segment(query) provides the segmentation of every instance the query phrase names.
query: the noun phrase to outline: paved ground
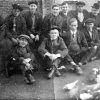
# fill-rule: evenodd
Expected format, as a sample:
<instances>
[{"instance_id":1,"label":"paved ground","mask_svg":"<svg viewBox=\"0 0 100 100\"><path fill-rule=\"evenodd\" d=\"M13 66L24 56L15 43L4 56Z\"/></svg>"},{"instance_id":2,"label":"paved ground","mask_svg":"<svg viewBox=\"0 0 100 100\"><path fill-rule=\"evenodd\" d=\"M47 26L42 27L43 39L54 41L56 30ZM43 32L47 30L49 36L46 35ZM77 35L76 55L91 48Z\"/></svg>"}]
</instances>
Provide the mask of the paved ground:
<instances>
[{"instance_id":1,"label":"paved ground","mask_svg":"<svg viewBox=\"0 0 100 100\"><path fill-rule=\"evenodd\" d=\"M46 78L46 73L42 72L40 72L40 71L35 74L36 82L35 84L31 85L26 85L24 81L23 82L23 78L22 75L18 74L20 75L14 75L12 76L8 79L3 76L0 76L0 99L6 99L11 100L9 99L15 100L17 99L22 100L20 99L27 100L49 100L47 99L52 100L70 100L68 99L67 99L67 95L65 91L62 90L63 86L67 83L73 82L74 81L78 79L80 81L79 84L79 86L81 82L86 82L86 79L89 73L93 67L100 67L100 60L97 60L90 63L82 68L84 72L85 73L81 76L79 76L74 73L67 72L61 71L62 75L61 77L55 77L54 79L48 80Z\"/></svg>"}]
</instances>

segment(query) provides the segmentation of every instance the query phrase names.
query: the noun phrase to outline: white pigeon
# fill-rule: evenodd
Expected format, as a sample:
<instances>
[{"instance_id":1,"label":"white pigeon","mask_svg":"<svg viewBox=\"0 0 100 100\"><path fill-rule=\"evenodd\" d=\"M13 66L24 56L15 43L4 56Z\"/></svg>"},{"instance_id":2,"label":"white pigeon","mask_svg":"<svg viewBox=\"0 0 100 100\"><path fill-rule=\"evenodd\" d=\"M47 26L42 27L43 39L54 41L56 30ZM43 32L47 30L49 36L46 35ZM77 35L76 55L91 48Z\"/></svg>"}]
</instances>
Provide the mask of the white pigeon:
<instances>
[{"instance_id":1,"label":"white pigeon","mask_svg":"<svg viewBox=\"0 0 100 100\"><path fill-rule=\"evenodd\" d=\"M78 82L80 80L77 80L73 82L65 85L63 88L63 90L70 90L74 88Z\"/></svg>"}]
</instances>

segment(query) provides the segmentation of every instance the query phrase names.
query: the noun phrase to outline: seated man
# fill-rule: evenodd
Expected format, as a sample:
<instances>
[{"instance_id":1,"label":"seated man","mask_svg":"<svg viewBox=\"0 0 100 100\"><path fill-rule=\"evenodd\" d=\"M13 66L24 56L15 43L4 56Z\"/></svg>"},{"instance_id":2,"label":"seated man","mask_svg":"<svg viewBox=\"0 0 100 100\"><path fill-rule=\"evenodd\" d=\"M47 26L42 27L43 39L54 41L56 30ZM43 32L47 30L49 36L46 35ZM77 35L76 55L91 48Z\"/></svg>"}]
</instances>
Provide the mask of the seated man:
<instances>
[{"instance_id":1,"label":"seated man","mask_svg":"<svg viewBox=\"0 0 100 100\"><path fill-rule=\"evenodd\" d=\"M97 58L96 55L99 44L99 39L98 32L96 28L94 28L94 24L95 20L91 18L89 18L85 21L84 34L88 44L89 49L88 52L87 57L87 61L95 60Z\"/></svg>"},{"instance_id":2,"label":"seated man","mask_svg":"<svg viewBox=\"0 0 100 100\"><path fill-rule=\"evenodd\" d=\"M19 64L20 62L22 72L25 78L26 83L28 84L32 84L36 81L35 80L33 76L35 69L36 66L34 65L36 65L35 58L34 54L32 53L29 47L29 43L30 39L29 36L25 35L24 36L23 34L18 37L18 42L16 46L15 45L15 49L13 53L12 52L13 59L17 60L18 62L19 60Z\"/></svg>"},{"instance_id":3,"label":"seated man","mask_svg":"<svg viewBox=\"0 0 100 100\"><path fill-rule=\"evenodd\" d=\"M77 64L78 68L77 66L78 70L78 73L81 74L83 73L80 67L78 66L82 66L83 62L84 64L85 58L85 57L88 46L84 35L81 31L77 30L78 24L77 19L75 18L71 18L69 22L69 27L71 29L67 32L65 37L66 39L65 38L65 43L67 46L69 51L70 59L69 60L71 64L76 66ZM67 59L68 59L68 58L66 55Z\"/></svg>"},{"instance_id":4,"label":"seated man","mask_svg":"<svg viewBox=\"0 0 100 100\"><path fill-rule=\"evenodd\" d=\"M59 76L61 75L59 71L57 69L61 61L61 58L63 58L68 54L68 50L63 40L59 35L59 33L60 29L56 26L55 26L51 28L49 34L49 38L45 38L40 46L38 50L39 50L39 52L43 57L46 62L46 66L48 70L49 68L50 72L48 75L48 77L49 79L53 77L55 73L58 77Z\"/></svg>"}]
</instances>

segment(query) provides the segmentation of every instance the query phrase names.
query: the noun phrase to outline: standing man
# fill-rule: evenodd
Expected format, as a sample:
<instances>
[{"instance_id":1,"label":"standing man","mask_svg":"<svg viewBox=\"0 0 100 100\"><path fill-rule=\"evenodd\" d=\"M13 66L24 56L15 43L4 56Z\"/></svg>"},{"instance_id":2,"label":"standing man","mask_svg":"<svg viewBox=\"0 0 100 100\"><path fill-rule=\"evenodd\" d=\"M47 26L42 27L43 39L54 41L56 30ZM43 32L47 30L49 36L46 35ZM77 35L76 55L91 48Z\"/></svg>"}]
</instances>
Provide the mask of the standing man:
<instances>
[{"instance_id":1,"label":"standing man","mask_svg":"<svg viewBox=\"0 0 100 100\"><path fill-rule=\"evenodd\" d=\"M100 7L98 3L94 3L91 10L90 14L90 18L93 18L95 20L94 25L97 29L99 33L100 31Z\"/></svg>"},{"instance_id":2,"label":"standing man","mask_svg":"<svg viewBox=\"0 0 100 100\"><path fill-rule=\"evenodd\" d=\"M63 18L62 31L62 36L63 34L63 33L67 32L69 30L68 23L68 18L69 20L67 13L68 15L68 8L69 10L68 3L67 2L63 2L61 5L61 7L62 11L59 13L62 17Z\"/></svg>"},{"instance_id":3,"label":"standing man","mask_svg":"<svg viewBox=\"0 0 100 100\"><path fill-rule=\"evenodd\" d=\"M60 6L58 5L53 5L52 8L52 12L44 17L43 24L43 35L44 37L48 37L49 30L54 26L58 26L61 30L62 26L63 19L59 14L60 10Z\"/></svg>"},{"instance_id":4,"label":"standing man","mask_svg":"<svg viewBox=\"0 0 100 100\"><path fill-rule=\"evenodd\" d=\"M10 40L14 42L17 37L21 34L26 34L26 24L25 20L22 16L21 14L22 8L21 6L17 4L13 4L12 7L13 8L12 13L5 18L5 22L7 31L7 36Z\"/></svg>"},{"instance_id":5,"label":"standing man","mask_svg":"<svg viewBox=\"0 0 100 100\"><path fill-rule=\"evenodd\" d=\"M81 30L82 29L84 25L84 21L89 17L89 15L88 11L84 9L85 3L81 1L80 1L76 3L76 10L73 10L69 11L68 16L71 18L76 18L78 21L78 29Z\"/></svg>"},{"instance_id":6,"label":"standing man","mask_svg":"<svg viewBox=\"0 0 100 100\"><path fill-rule=\"evenodd\" d=\"M23 14L24 17L26 21L27 33L27 35L31 37L31 40L32 38L34 42L31 44L32 49L31 47L32 51L34 51L32 50L38 48L40 37L41 32L42 28L42 15L41 14L37 12L38 2L36 1L30 1L28 2L29 8L29 10L28 11L24 11Z\"/></svg>"}]
</instances>

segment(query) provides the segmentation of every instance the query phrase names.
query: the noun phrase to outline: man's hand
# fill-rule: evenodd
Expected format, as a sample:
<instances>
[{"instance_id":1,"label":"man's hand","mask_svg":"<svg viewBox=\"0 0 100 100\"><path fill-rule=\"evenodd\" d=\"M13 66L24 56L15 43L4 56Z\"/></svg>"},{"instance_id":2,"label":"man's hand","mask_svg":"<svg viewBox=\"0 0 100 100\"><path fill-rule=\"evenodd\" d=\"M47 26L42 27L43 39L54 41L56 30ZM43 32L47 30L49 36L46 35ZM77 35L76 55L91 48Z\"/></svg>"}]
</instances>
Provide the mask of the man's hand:
<instances>
[{"instance_id":1,"label":"man's hand","mask_svg":"<svg viewBox=\"0 0 100 100\"><path fill-rule=\"evenodd\" d=\"M59 54L51 54L50 58L51 60L55 60L59 57L61 57L61 55Z\"/></svg>"},{"instance_id":2,"label":"man's hand","mask_svg":"<svg viewBox=\"0 0 100 100\"><path fill-rule=\"evenodd\" d=\"M36 37L32 34L30 34L30 37L33 39Z\"/></svg>"},{"instance_id":3,"label":"man's hand","mask_svg":"<svg viewBox=\"0 0 100 100\"><path fill-rule=\"evenodd\" d=\"M39 41L39 35L36 35L35 37L35 41Z\"/></svg>"},{"instance_id":4,"label":"man's hand","mask_svg":"<svg viewBox=\"0 0 100 100\"><path fill-rule=\"evenodd\" d=\"M96 50L97 50L97 46L92 47Z\"/></svg>"}]
</instances>

